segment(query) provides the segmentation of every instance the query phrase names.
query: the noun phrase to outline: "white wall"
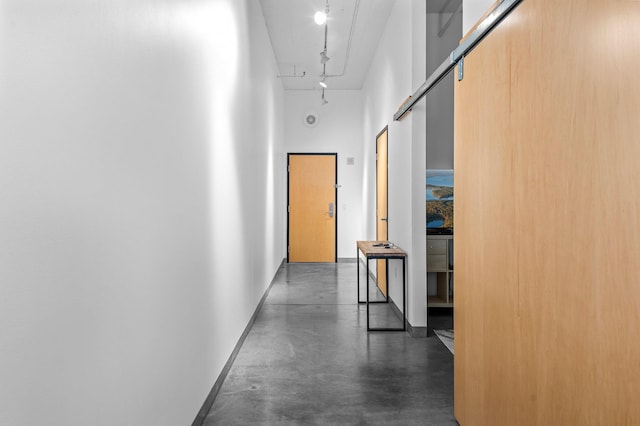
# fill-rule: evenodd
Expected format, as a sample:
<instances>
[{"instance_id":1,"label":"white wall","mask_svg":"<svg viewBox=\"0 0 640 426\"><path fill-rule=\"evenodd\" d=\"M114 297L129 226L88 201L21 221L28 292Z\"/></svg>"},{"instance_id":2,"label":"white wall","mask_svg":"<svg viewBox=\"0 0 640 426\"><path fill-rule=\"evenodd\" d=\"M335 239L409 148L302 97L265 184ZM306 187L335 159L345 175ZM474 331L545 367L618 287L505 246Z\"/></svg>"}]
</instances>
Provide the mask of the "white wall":
<instances>
[{"instance_id":1,"label":"white wall","mask_svg":"<svg viewBox=\"0 0 640 426\"><path fill-rule=\"evenodd\" d=\"M463 34L466 34L488 10L490 10L497 0L463 0Z\"/></svg>"},{"instance_id":2,"label":"white wall","mask_svg":"<svg viewBox=\"0 0 640 426\"><path fill-rule=\"evenodd\" d=\"M422 84L426 77L425 40L426 3L417 0L411 2L397 1L388 20L363 88L364 134L363 146L365 162L363 170L363 232L367 239L375 239L375 137L385 126L389 125L389 239L408 252L408 319L413 327L426 327L426 298L424 206L425 134L425 113L424 100L417 104L410 115L401 122L393 122L393 115L404 100ZM399 294L401 273L397 264L392 262L390 277L391 293Z\"/></svg>"},{"instance_id":3,"label":"white wall","mask_svg":"<svg viewBox=\"0 0 640 426\"><path fill-rule=\"evenodd\" d=\"M413 327L422 327L427 325L427 316L426 301L427 297L426 274L425 191L426 150L428 149L427 121L429 111L426 107L426 101L422 99L412 110L411 178L410 184L411 190L411 218L412 258L411 273L412 295L410 309ZM427 25L426 2L412 1L412 93L423 84L428 76L426 56L428 51L427 44Z\"/></svg>"},{"instance_id":4,"label":"white wall","mask_svg":"<svg viewBox=\"0 0 640 426\"><path fill-rule=\"evenodd\" d=\"M284 255L283 95L258 0L155 1L151 0L0 0L0 317L0 425L186 425L192 422Z\"/></svg>"},{"instance_id":5,"label":"white wall","mask_svg":"<svg viewBox=\"0 0 640 426\"><path fill-rule=\"evenodd\" d=\"M303 153L336 152L338 156L338 213L338 258L354 258L356 254L355 241L363 239L360 224L362 205L362 167L363 163L362 144L362 98L360 90L341 90L335 91L327 90L325 96L329 103L323 106L320 105L321 95L319 91L285 91L285 150L291 153ZM313 112L319 117L316 127L309 127L303 123L306 112ZM351 156L354 160L354 165L347 165L347 160Z\"/></svg>"}]
</instances>

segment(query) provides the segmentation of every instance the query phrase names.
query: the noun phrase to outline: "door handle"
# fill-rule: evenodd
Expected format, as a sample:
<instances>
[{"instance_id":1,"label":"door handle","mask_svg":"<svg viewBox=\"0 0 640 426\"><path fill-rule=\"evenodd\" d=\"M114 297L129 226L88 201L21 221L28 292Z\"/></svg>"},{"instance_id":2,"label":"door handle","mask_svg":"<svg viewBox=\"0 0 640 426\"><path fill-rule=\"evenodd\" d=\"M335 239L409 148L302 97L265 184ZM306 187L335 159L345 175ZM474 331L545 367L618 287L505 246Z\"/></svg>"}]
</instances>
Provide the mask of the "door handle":
<instances>
[{"instance_id":1,"label":"door handle","mask_svg":"<svg viewBox=\"0 0 640 426\"><path fill-rule=\"evenodd\" d=\"M332 202L330 203L329 204L329 211L327 212L330 218L333 218L334 216L334 203Z\"/></svg>"},{"instance_id":2,"label":"door handle","mask_svg":"<svg viewBox=\"0 0 640 426\"><path fill-rule=\"evenodd\" d=\"M380 220L384 222L388 222L388 218L384 217L386 218L381 218Z\"/></svg>"}]
</instances>

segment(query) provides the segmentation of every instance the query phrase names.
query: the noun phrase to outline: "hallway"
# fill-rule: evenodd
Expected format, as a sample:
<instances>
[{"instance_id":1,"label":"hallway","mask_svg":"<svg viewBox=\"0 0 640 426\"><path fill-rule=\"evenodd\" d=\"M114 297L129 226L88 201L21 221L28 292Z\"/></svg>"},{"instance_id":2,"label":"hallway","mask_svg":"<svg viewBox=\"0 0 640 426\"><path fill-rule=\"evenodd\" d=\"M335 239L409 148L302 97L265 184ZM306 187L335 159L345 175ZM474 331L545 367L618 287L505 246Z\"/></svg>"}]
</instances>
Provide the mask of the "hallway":
<instances>
[{"instance_id":1,"label":"hallway","mask_svg":"<svg viewBox=\"0 0 640 426\"><path fill-rule=\"evenodd\" d=\"M456 425L453 415L453 356L436 337L414 338L403 332L366 333L366 307L356 303L356 263L322 264L284 264L278 271L270 291L212 406L204 424L209 425L400 425Z\"/></svg>"}]
</instances>

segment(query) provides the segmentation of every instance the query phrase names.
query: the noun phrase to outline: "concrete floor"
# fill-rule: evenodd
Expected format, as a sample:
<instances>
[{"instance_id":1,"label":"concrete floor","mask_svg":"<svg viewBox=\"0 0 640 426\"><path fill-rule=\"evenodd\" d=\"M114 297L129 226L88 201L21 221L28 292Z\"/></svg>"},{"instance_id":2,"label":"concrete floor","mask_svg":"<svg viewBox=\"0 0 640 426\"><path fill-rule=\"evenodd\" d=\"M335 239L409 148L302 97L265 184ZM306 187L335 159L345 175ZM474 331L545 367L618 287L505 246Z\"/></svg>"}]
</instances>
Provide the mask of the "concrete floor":
<instances>
[{"instance_id":1,"label":"concrete floor","mask_svg":"<svg viewBox=\"0 0 640 426\"><path fill-rule=\"evenodd\" d=\"M356 263L334 264L285 264L278 272L269 294L231 368L203 424L212 425L457 425L453 416L453 357L437 337L413 338L404 332L366 332L366 306L356 304ZM378 326L398 326L390 323L396 319L382 303L372 315Z\"/></svg>"}]
</instances>

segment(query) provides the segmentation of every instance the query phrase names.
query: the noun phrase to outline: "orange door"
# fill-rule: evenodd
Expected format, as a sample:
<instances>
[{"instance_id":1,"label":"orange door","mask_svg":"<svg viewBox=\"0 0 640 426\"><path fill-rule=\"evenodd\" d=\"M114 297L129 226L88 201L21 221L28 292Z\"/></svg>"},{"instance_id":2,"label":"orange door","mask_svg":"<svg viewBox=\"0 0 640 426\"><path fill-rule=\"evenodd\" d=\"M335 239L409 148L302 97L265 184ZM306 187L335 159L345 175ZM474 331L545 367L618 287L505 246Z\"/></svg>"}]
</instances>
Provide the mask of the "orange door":
<instances>
[{"instance_id":1,"label":"orange door","mask_svg":"<svg viewBox=\"0 0 640 426\"><path fill-rule=\"evenodd\" d=\"M289 203L288 224L289 262L336 262L336 229L337 224L336 191L337 175L336 170L337 154L289 154L288 158L289 174L288 185Z\"/></svg>"},{"instance_id":2,"label":"orange door","mask_svg":"<svg viewBox=\"0 0 640 426\"><path fill-rule=\"evenodd\" d=\"M387 175L388 167L387 144L387 134L388 128L386 127L376 138L376 211L376 239L380 241L388 239L388 223L387 218L388 214L387 210L388 206L387 196L388 186L388 179ZM377 260L377 280L378 286L383 294L387 296L386 260Z\"/></svg>"}]
</instances>

